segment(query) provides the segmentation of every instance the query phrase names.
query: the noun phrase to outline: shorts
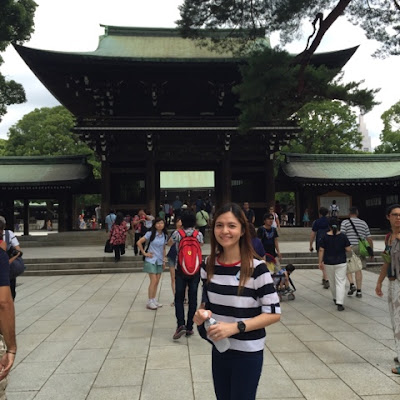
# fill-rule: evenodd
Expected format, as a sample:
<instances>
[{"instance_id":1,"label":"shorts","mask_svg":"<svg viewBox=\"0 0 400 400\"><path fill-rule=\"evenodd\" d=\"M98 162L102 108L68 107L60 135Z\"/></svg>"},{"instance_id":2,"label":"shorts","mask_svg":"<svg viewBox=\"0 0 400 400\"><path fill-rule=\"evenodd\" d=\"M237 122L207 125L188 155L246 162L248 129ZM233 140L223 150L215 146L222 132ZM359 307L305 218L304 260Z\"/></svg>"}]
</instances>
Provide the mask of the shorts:
<instances>
[{"instance_id":1,"label":"shorts","mask_svg":"<svg viewBox=\"0 0 400 400\"><path fill-rule=\"evenodd\" d=\"M176 260L174 259L168 258L168 259L167 263L169 268L175 268L176 264Z\"/></svg>"},{"instance_id":2,"label":"shorts","mask_svg":"<svg viewBox=\"0 0 400 400\"><path fill-rule=\"evenodd\" d=\"M153 264L146 261L144 261L144 264L143 271L147 273L157 274L161 274L163 271L163 265L157 264Z\"/></svg>"}]
</instances>

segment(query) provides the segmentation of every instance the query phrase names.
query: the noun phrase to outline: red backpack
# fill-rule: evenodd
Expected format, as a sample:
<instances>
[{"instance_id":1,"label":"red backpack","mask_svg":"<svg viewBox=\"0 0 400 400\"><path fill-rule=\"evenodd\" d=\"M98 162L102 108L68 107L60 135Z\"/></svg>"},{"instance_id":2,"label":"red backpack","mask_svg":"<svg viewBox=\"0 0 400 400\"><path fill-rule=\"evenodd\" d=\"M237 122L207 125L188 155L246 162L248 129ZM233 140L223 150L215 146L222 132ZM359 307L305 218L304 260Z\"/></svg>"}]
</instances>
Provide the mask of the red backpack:
<instances>
[{"instance_id":1,"label":"red backpack","mask_svg":"<svg viewBox=\"0 0 400 400\"><path fill-rule=\"evenodd\" d=\"M179 244L178 251L178 267L185 275L189 276L193 276L199 272L202 260L202 254L200 244L197 238L199 232L196 229L191 236L187 236L184 230L180 229L179 228L178 232L181 237Z\"/></svg>"}]
</instances>

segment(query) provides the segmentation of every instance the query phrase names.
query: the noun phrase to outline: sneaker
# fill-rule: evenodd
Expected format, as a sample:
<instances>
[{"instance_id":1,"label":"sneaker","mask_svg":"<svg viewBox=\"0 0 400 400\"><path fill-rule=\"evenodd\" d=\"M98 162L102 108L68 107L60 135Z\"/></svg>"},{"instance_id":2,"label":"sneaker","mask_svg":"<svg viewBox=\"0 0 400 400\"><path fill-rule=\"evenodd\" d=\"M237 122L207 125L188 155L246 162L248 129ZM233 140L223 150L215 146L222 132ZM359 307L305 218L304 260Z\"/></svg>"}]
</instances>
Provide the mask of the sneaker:
<instances>
[{"instance_id":1,"label":"sneaker","mask_svg":"<svg viewBox=\"0 0 400 400\"><path fill-rule=\"evenodd\" d=\"M195 333L194 332L193 330L186 330L186 337L191 336Z\"/></svg>"},{"instance_id":2,"label":"sneaker","mask_svg":"<svg viewBox=\"0 0 400 400\"><path fill-rule=\"evenodd\" d=\"M344 306L340 304L338 305L337 306L337 310L339 311L343 311L344 310Z\"/></svg>"},{"instance_id":3,"label":"sneaker","mask_svg":"<svg viewBox=\"0 0 400 400\"><path fill-rule=\"evenodd\" d=\"M160 303L156 300L154 300L155 305L159 308L163 307L163 304Z\"/></svg>"},{"instance_id":4,"label":"sneaker","mask_svg":"<svg viewBox=\"0 0 400 400\"><path fill-rule=\"evenodd\" d=\"M174 335L173 336L173 340L177 340L181 338L182 336L186 334L186 328L183 324L182 326L178 327Z\"/></svg>"},{"instance_id":5,"label":"sneaker","mask_svg":"<svg viewBox=\"0 0 400 400\"><path fill-rule=\"evenodd\" d=\"M361 298L362 297L362 293L357 291L356 296L357 298Z\"/></svg>"},{"instance_id":6,"label":"sneaker","mask_svg":"<svg viewBox=\"0 0 400 400\"><path fill-rule=\"evenodd\" d=\"M354 293L355 291L356 293L356 287L353 285L351 285L349 290L347 294L349 296L353 295Z\"/></svg>"},{"instance_id":7,"label":"sneaker","mask_svg":"<svg viewBox=\"0 0 400 400\"><path fill-rule=\"evenodd\" d=\"M329 280L325 280L324 285L324 289L329 289L330 285Z\"/></svg>"},{"instance_id":8,"label":"sneaker","mask_svg":"<svg viewBox=\"0 0 400 400\"><path fill-rule=\"evenodd\" d=\"M146 306L147 309L153 310L157 310L158 308L158 306L154 303L155 302L151 300L149 301L148 302Z\"/></svg>"}]
</instances>

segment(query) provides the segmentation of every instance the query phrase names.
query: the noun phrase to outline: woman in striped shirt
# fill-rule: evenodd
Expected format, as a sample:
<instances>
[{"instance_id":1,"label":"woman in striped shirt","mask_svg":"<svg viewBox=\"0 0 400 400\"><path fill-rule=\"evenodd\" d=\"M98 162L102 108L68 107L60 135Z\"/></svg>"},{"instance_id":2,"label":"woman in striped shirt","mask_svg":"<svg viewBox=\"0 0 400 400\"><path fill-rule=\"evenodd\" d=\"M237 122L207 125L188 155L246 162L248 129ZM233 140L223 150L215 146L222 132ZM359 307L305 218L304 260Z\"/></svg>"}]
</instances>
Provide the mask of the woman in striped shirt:
<instances>
[{"instance_id":1,"label":"woman in striped shirt","mask_svg":"<svg viewBox=\"0 0 400 400\"><path fill-rule=\"evenodd\" d=\"M202 303L194 318L194 322L198 325L200 335L213 343L228 337L230 348L222 354L213 345L212 356L212 369L215 393L218 400L250 400L255 399L263 362L263 353L265 342L265 327L281 320L279 300L269 271L264 261L260 260L252 248L248 224L245 216L239 205L231 202L218 210L213 219L211 234L211 253L201 270L203 285ZM212 316L219 322L213 325L205 332L204 321Z\"/></svg>"}]
</instances>

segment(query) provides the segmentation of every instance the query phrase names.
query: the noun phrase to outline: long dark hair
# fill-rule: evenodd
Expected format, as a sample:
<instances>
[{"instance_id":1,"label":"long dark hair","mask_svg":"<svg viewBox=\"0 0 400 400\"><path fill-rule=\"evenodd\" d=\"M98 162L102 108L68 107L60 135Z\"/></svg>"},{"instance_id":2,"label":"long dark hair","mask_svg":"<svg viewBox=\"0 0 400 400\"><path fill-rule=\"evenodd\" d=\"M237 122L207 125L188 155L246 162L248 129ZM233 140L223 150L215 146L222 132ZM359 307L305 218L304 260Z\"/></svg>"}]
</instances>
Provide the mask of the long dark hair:
<instances>
[{"instance_id":1,"label":"long dark hair","mask_svg":"<svg viewBox=\"0 0 400 400\"><path fill-rule=\"evenodd\" d=\"M251 243L251 239L248 222L243 211L239 205L235 203L228 203L220 208L214 215L212 222L212 228L210 232L211 252L210 256L208 258L206 267L207 273L207 280L210 281L214 274L215 270L215 262L218 255L223 253L223 248L216 239L214 231L216 222L220 215L231 212L239 222L241 226L243 235L240 238L239 242L241 259L240 278L238 290L238 294L241 293L246 282L252 275L254 266L253 263L253 258L259 258L256 254Z\"/></svg>"},{"instance_id":2,"label":"long dark hair","mask_svg":"<svg viewBox=\"0 0 400 400\"><path fill-rule=\"evenodd\" d=\"M164 219L160 217L156 217L153 222L151 230L151 234L150 237L149 242L153 241L157 233L156 224L161 221L164 222L164 227L162 231L167 238L168 232Z\"/></svg>"},{"instance_id":3,"label":"long dark hair","mask_svg":"<svg viewBox=\"0 0 400 400\"><path fill-rule=\"evenodd\" d=\"M121 225L124 219L124 217L123 213L119 212L118 212L116 216L115 223L115 225Z\"/></svg>"},{"instance_id":4,"label":"long dark hair","mask_svg":"<svg viewBox=\"0 0 400 400\"><path fill-rule=\"evenodd\" d=\"M328 221L329 226L333 232L333 235L336 236L338 231L339 222L337 218L335 217L331 217Z\"/></svg>"}]
</instances>

